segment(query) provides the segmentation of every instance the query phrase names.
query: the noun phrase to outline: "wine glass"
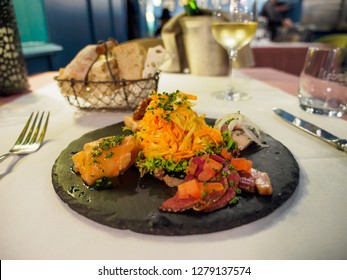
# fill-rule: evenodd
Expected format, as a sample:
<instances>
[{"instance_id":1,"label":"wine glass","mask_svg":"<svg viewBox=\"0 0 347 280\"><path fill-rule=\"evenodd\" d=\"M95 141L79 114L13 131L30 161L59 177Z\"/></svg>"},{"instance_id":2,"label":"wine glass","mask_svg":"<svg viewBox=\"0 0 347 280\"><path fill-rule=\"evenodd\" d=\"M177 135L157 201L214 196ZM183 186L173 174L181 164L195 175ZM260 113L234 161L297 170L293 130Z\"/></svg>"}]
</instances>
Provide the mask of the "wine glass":
<instances>
[{"instance_id":1,"label":"wine glass","mask_svg":"<svg viewBox=\"0 0 347 280\"><path fill-rule=\"evenodd\" d=\"M215 40L227 51L229 59L229 71L230 83L227 88L219 92L213 93L218 97L216 98L232 101L236 101L248 99L250 96L233 88L232 84L233 76L233 62L235 59L239 50L248 44L254 38L257 28L257 20L256 0L221 0L217 1L215 0L214 4L217 9L214 11L212 25L212 34Z\"/></svg>"}]
</instances>

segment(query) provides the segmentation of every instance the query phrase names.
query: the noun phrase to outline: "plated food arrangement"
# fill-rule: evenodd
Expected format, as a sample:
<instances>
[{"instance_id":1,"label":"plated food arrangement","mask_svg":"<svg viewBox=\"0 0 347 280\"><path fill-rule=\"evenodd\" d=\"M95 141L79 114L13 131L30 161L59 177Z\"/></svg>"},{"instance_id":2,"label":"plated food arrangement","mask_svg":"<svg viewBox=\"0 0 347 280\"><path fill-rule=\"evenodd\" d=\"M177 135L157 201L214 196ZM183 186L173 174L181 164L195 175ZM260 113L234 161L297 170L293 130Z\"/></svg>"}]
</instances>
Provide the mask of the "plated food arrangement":
<instances>
[{"instance_id":1,"label":"plated food arrangement","mask_svg":"<svg viewBox=\"0 0 347 280\"><path fill-rule=\"evenodd\" d=\"M71 143L62 153L53 167L52 175L54 188L58 194L72 209L97 222L117 228L128 229L142 233L172 235L200 234L228 229L254 220L269 214L291 196L297 186L299 175L298 166L291 154L284 146L269 136L263 133L248 119L238 112L222 116L216 120L206 119L204 115L199 116L193 109L196 96L178 91L170 93L158 93L154 91L149 98L143 101L132 116L126 117L122 123L92 132Z\"/></svg>"}]
</instances>

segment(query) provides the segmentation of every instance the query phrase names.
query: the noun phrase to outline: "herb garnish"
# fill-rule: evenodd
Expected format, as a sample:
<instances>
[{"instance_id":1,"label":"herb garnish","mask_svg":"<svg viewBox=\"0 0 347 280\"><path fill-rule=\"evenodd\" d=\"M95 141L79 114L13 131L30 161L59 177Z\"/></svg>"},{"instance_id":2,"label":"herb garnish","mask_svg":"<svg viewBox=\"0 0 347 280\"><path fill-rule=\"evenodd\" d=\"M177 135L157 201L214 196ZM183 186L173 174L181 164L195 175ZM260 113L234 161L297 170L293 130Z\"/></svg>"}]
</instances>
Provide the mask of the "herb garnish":
<instances>
[{"instance_id":1,"label":"herb garnish","mask_svg":"<svg viewBox=\"0 0 347 280\"><path fill-rule=\"evenodd\" d=\"M95 164L99 163L98 159L102 154L110 149L120 145L122 142L125 136L123 135L119 135L117 136L113 136L104 138L94 147L93 148L94 152L92 154L92 159ZM105 154L105 158L110 158L112 157L114 153L113 152L109 152Z\"/></svg>"}]
</instances>

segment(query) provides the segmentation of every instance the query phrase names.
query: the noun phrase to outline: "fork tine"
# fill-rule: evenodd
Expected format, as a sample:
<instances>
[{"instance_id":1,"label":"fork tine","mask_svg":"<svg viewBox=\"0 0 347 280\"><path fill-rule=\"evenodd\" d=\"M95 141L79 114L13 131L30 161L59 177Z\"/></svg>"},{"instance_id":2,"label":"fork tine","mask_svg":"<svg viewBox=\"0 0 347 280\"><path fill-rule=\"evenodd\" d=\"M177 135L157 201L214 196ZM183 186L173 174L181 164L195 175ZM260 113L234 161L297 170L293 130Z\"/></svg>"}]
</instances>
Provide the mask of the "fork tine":
<instances>
[{"instance_id":1,"label":"fork tine","mask_svg":"<svg viewBox=\"0 0 347 280\"><path fill-rule=\"evenodd\" d=\"M15 143L15 145L21 144L21 142L22 142L24 138L30 123L34 113L31 113L31 114L21 133Z\"/></svg>"},{"instance_id":2,"label":"fork tine","mask_svg":"<svg viewBox=\"0 0 347 280\"><path fill-rule=\"evenodd\" d=\"M34 129L35 127L39 112L37 112L34 119L28 132L24 141L23 143L22 141L22 144L26 144L29 143L31 137Z\"/></svg>"},{"instance_id":3,"label":"fork tine","mask_svg":"<svg viewBox=\"0 0 347 280\"><path fill-rule=\"evenodd\" d=\"M44 126L37 142L39 144L41 144L45 136L46 130L47 128L50 115L50 112L48 112ZM42 116L43 118L43 115Z\"/></svg>"},{"instance_id":4,"label":"fork tine","mask_svg":"<svg viewBox=\"0 0 347 280\"><path fill-rule=\"evenodd\" d=\"M39 122L34 131L33 137L32 135L30 142L28 143L31 144L32 144L36 142L37 136L41 126L42 121L44 114L44 112L42 112ZM37 114L35 120L36 120L37 117L39 113L37 111ZM35 123L35 122L34 120L34 125Z\"/></svg>"}]
</instances>

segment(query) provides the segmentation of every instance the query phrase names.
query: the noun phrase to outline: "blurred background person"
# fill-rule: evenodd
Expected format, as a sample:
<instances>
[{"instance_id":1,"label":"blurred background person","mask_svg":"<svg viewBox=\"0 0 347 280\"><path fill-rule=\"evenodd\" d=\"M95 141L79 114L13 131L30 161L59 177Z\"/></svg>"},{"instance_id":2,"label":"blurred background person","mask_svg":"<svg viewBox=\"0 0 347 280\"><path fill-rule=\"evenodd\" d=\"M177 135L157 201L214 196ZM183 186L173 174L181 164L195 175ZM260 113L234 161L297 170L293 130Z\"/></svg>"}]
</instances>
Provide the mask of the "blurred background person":
<instances>
[{"instance_id":1,"label":"blurred background person","mask_svg":"<svg viewBox=\"0 0 347 280\"><path fill-rule=\"evenodd\" d=\"M162 11L162 14L160 18L159 25L155 32L155 36L158 37L162 36L161 35L161 32L163 25L167 23L171 17L170 11L166 8L165 7Z\"/></svg>"},{"instance_id":2,"label":"blurred background person","mask_svg":"<svg viewBox=\"0 0 347 280\"><path fill-rule=\"evenodd\" d=\"M280 28L284 28L288 29L293 27L294 25L293 21L288 17L288 13L290 9L290 7L287 3L278 1L279 0L268 0L264 5L261 11L261 16L265 17L266 18L268 23L267 24L268 31L270 32L270 37L272 41L274 41L278 35L279 33Z\"/></svg>"}]
</instances>

